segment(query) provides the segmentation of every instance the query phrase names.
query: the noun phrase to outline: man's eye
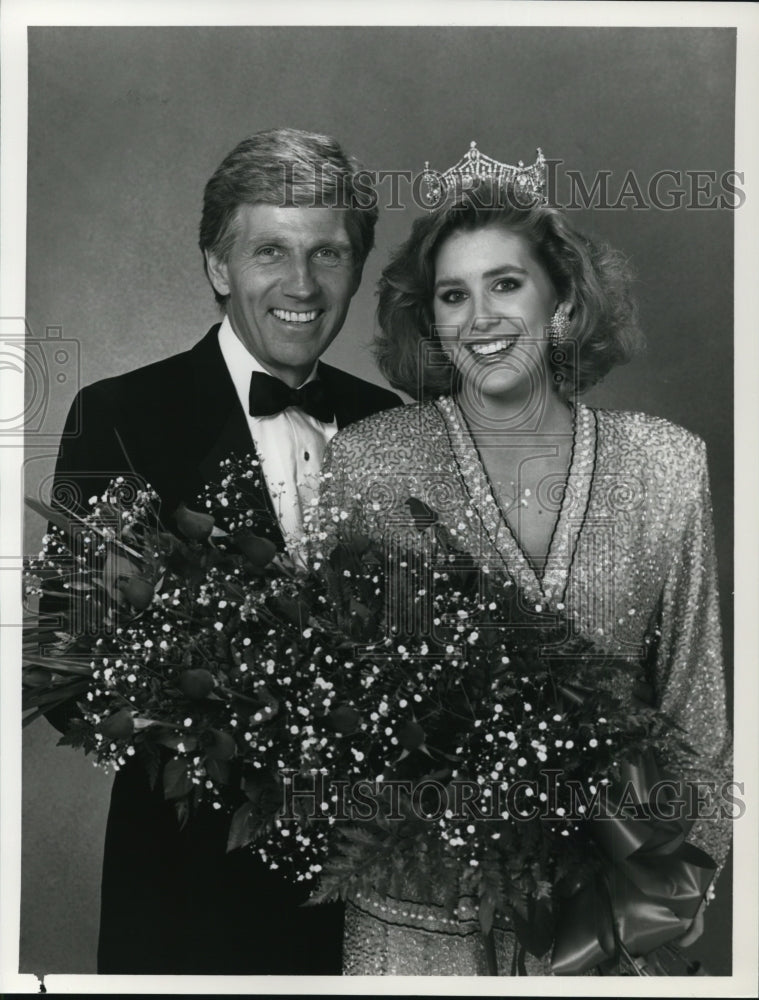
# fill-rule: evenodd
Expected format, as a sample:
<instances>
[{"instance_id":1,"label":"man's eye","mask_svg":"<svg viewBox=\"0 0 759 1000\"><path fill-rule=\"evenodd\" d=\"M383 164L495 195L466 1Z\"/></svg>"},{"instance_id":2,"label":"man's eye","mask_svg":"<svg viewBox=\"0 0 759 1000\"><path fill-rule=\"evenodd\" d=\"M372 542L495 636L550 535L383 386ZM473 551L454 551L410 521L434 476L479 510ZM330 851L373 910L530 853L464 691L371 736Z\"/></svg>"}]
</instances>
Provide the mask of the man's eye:
<instances>
[{"instance_id":1,"label":"man's eye","mask_svg":"<svg viewBox=\"0 0 759 1000\"><path fill-rule=\"evenodd\" d=\"M340 260L342 256L338 250L332 247L323 247L316 252L315 257L320 260L328 262L331 262Z\"/></svg>"},{"instance_id":2,"label":"man's eye","mask_svg":"<svg viewBox=\"0 0 759 1000\"><path fill-rule=\"evenodd\" d=\"M259 247L255 255L260 256L273 258L281 256L282 252L279 248L272 246Z\"/></svg>"}]
</instances>

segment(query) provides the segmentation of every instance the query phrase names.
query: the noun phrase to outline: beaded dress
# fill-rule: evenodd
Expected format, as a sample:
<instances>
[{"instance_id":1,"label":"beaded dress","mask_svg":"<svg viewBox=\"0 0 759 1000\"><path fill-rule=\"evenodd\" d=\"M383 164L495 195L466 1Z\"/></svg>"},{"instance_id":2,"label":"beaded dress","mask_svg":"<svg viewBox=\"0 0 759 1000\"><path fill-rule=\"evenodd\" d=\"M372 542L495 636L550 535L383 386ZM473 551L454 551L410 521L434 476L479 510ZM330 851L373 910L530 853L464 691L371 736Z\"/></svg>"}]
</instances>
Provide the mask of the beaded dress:
<instances>
[{"instance_id":1,"label":"beaded dress","mask_svg":"<svg viewBox=\"0 0 759 1000\"><path fill-rule=\"evenodd\" d=\"M355 424L338 434L326 453L320 514L327 530L349 526L381 539L408 519L407 498L416 497L432 508L465 550L495 569L506 570L533 603L562 609L580 631L613 656L630 660L629 690L642 679L654 690L657 703L681 725L694 752L685 780L728 780L730 765L730 744L726 716L710 495L704 443L693 434L662 419L641 414L574 406L572 452L567 478L541 484L540 504L557 518L542 576L533 569L497 500L463 415L450 396L434 401L395 408ZM397 898L361 896L347 903L344 960L345 974L486 975L487 965L473 900L461 899L456 915L435 902L435 885L427 885L423 902L411 886ZM730 820L697 820L687 839L708 852L721 868L729 848ZM495 926L495 942L500 975L514 971L514 939L508 928ZM527 975L550 975L549 961L526 957Z\"/></svg>"}]
</instances>

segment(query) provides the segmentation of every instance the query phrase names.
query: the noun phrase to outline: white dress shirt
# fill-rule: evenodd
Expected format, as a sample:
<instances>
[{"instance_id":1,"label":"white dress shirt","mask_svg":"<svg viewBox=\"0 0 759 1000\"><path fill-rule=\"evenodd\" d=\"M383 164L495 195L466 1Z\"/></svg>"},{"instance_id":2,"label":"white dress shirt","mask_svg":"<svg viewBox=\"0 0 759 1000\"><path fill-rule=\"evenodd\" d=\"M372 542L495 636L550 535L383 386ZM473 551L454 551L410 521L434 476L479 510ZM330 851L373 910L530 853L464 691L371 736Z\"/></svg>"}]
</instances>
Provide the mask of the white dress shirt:
<instances>
[{"instance_id":1,"label":"white dress shirt","mask_svg":"<svg viewBox=\"0 0 759 1000\"><path fill-rule=\"evenodd\" d=\"M270 374L248 351L235 333L226 315L219 330L219 346L244 411L266 483L288 551L295 559L303 556L302 543L304 512L315 505L318 493L318 481L326 445L337 432L336 420L325 424L295 407L289 407L280 413L270 416L256 417L249 415L249 398L251 374L255 371ZM302 385L315 378L316 366Z\"/></svg>"}]
</instances>

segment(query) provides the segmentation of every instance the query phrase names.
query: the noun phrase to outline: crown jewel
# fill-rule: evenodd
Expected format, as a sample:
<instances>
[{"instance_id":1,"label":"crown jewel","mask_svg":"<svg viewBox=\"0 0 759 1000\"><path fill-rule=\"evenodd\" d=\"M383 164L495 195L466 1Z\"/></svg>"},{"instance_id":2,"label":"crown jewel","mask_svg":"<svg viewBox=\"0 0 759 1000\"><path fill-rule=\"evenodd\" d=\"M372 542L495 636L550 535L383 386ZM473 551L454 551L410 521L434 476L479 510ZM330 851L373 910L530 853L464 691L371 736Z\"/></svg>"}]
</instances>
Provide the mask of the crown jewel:
<instances>
[{"instance_id":1,"label":"crown jewel","mask_svg":"<svg viewBox=\"0 0 759 1000\"><path fill-rule=\"evenodd\" d=\"M541 149L537 147L537 157L534 163L526 167L521 159L516 167L493 159L480 151L475 141L471 141L469 150L458 162L441 174L431 170L427 160L422 177L422 195L428 207L436 207L450 191L474 189L480 181L493 181L500 186L511 185L519 198L527 202L532 201L547 202L546 189L546 162Z\"/></svg>"}]
</instances>

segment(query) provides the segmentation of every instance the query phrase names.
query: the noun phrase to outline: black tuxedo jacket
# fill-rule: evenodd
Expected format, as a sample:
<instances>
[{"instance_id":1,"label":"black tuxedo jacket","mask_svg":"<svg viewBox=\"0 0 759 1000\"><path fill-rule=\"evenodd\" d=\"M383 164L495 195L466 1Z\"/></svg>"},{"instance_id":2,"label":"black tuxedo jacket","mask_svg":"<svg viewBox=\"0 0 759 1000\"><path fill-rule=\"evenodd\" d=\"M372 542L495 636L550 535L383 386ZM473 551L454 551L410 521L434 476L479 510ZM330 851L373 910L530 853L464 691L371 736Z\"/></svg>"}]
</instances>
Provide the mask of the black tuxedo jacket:
<instances>
[{"instance_id":1,"label":"black tuxedo jacket","mask_svg":"<svg viewBox=\"0 0 759 1000\"><path fill-rule=\"evenodd\" d=\"M226 853L227 816L207 809L180 831L172 804L164 801L160 780L153 791L141 766L131 762L114 779L104 852L98 968L99 973L148 974L341 974L342 906L300 907L308 893L267 868L249 848ZM70 507L100 493L116 474L148 483L158 492L166 519L182 500L190 506L205 482L218 479L219 462L230 455L255 455L248 424L222 356L215 327L191 350L129 373L90 385L77 396L64 429L54 481L54 498ZM327 385L340 427L401 403L397 395L320 362L319 375ZM260 487L258 530L282 546L282 539L268 492Z\"/></svg>"}]
</instances>

